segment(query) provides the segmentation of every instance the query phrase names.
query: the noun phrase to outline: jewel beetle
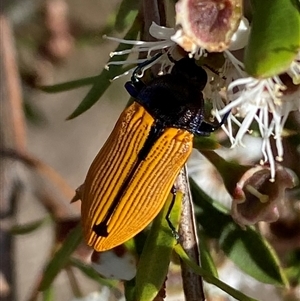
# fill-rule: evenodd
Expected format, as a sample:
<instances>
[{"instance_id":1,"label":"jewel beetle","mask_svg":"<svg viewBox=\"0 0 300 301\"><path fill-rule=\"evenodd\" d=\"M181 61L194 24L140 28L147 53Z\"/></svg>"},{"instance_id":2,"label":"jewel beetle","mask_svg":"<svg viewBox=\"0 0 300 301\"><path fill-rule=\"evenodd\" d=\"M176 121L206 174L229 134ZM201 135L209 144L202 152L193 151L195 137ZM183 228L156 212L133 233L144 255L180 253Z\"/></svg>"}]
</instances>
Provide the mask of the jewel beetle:
<instances>
[{"instance_id":1,"label":"jewel beetle","mask_svg":"<svg viewBox=\"0 0 300 301\"><path fill-rule=\"evenodd\" d=\"M167 197L180 170L187 160L192 150L194 135L207 136L221 125L212 125L204 120L204 101L202 91L207 81L207 75L204 69L196 64L194 59L184 58L174 63L171 73L160 76L145 84L140 77L147 63L140 64L133 73L130 81L125 86L130 95L134 97L134 102L122 112L111 134L95 158L90 167L83 185L78 188L76 198L82 200L81 215L84 236L87 243L97 251L104 251L115 247L130 239L146 227L156 216L162 208Z\"/></svg>"}]
</instances>

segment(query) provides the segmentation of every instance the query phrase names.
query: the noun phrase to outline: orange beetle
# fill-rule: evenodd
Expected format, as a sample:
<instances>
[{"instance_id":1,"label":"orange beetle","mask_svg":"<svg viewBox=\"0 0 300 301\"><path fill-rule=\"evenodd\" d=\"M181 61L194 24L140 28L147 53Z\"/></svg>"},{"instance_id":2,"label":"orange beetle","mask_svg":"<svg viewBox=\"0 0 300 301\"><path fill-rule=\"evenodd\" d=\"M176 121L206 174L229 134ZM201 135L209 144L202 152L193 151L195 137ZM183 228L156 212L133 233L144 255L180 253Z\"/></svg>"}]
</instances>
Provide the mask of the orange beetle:
<instances>
[{"instance_id":1,"label":"orange beetle","mask_svg":"<svg viewBox=\"0 0 300 301\"><path fill-rule=\"evenodd\" d=\"M148 84L144 84L139 78L138 74L146 64L138 66L131 79L125 86L128 91L135 99L134 103L122 113L109 137L89 168L84 184L77 191L77 198L82 200L82 224L86 243L97 251L103 251L116 247L134 236L146 227L156 216L162 208L167 197L180 170L187 160L192 150L194 134L201 135L208 135L218 127L203 121L203 110L204 102L202 92L207 80L206 72L195 63L194 59L184 58L176 62L170 74L166 74L154 79Z\"/></svg>"}]
</instances>

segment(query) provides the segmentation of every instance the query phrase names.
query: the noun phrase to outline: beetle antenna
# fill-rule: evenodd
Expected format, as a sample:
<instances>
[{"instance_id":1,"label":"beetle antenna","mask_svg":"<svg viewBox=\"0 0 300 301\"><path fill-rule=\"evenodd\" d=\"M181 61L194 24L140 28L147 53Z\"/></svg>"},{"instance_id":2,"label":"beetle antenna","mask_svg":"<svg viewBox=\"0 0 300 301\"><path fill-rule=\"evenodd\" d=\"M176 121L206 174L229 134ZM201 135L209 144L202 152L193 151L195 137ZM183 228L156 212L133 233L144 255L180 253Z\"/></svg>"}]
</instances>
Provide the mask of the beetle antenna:
<instances>
[{"instance_id":1,"label":"beetle antenna","mask_svg":"<svg viewBox=\"0 0 300 301\"><path fill-rule=\"evenodd\" d=\"M148 60L147 60L144 62L139 64L135 70L133 72L131 79L132 82L135 83L139 81L139 77L140 78L143 76L145 68L146 67L148 66L148 68L152 66L150 65L157 60L163 53L162 54L161 52L156 54Z\"/></svg>"}]
</instances>

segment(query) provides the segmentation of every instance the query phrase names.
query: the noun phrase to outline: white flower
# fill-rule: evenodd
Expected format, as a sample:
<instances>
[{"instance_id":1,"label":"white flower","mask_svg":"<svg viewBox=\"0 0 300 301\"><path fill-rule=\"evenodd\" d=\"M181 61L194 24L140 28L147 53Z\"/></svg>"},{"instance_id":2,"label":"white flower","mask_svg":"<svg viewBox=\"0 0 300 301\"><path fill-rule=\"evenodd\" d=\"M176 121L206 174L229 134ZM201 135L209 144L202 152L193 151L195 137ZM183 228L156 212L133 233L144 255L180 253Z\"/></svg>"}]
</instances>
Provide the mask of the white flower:
<instances>
[{"instance_id":1,"label":"white flower","mask_svg":"<svg viewBox=\"0 0 300 301\"><path fill-rule=\"evenodd\" d=\"M149 33L159 41L145 41L127 40L104 36L104 38L118 42L124 44L133 45L133 47L129 49L121 51L115 52L111 52L110 55L112 57L116 55L122 55L132 53L139 53L146 52L148 56L144 59L138 59L122 61L117 61L109 62L106 67L108 68L110 64L111 65L138 64L146 61L152 57L154 52L165 50L166 53L161 56L146 66L145 70L151 67L155 64L159 63L161 64L160 71L161 74L168 66L172 66L174 64L168 59L167 52L173 52L172 51L175 47L175 43L171 40L171 36L176 32L173 28L169 28L157 25L157 24L153 22L149 29ZM127 74L135 69L135 66L134 68L121 75L122 76ZM119 76L113 79L121 77Z\"/></svg>"},{"instance_id":2,"label":"white flower","mask_svg":"<svg viewBox=\"0 0 300 301\"><path fill-rule=\"evenodd\" d=\"M134 53L147 52L149 57L153 51L161 50L169 48L175 44L170 38L175 32L174 28L169 28L158 25L153 21L149 29L149 33L159 41L145 41L127 40L104 36L104 38L111 40L116 41L123 44L134 45L133 47L127 50L116 52L111 52L110 56L127 54L130 53Z\"/></svg>"},{"instance_id":3,"label":"white flower","mask_svg":"<svg viewBox=\"0 0 300 301\"><path fill-rule=\"evenodd\" d=\"M231 51L232 51L244 48L247 45L250 32L250 30L249 21L244 17L242 17L241 21L240 21L238 29L233 35L231 39L230 45L228 49Z\"/></svg>"},{"instance_id":4,"label":"white flower","mask_svg":"<svg viewBox=\"0 0 300 301\"><path fill-rule=\"evenodd\" d=\"M283 149L281 140L283 128L286 120L291 111L300 109L300 103L299 90L294 93L289 93L288 88L279 76L265 79L259 79L248 77L244 69L243 63L233 56L230 50L235 50L244 47L247 43L250 30L248 21L242 16L238 29L232 36L229 50L224 51L225 62L222 68L215 73L213 70L207 70L210 80L204 92L206 96L212 100L213 112L219 122L231 109L231 113L226 123L228 127L222 126L223 129L229 137L233 147L237 145L243 145L243 137L250 132L249 128L254 120L258 123L260 134L262 138L262 150L263 158L262 163L267 161L270 165L272 180L275 176L275 160L282 161ZM150 34L159 41L150 42L142 41L125 40L108 37L105 38L134 46L130 49L111 53L111 56L132 53L136 53L147 52L147 58L128 61L115 61L108 64L135 64L144 62L153 56L153 53L165 51L163 54L155 59L143 69L143 71L158 63L161 65L158 74L170 72L174 63L170 61L168 54L176 59L177 44L180 31L172 28L168 28L152 23L149 30ZM300 83L300 52L286 73L291 77L294 84L295 85ZM195 44L192 48L189 54L197 59L201 56L207 56L206 50ZM275 139L277 151L274 155L271 148L271 139ZM238 131L234 136L232 123L240 126ZM225 98L227 105L223 104ZM128 74L133 68L124 74ZM227 91L227 98L225 95Z\"/></svg>"},{"instance_id":5,"label":"white flower","mask_svg":"<svg viewBox=\"0 0 300 301\"><path fill-rule=\"evenodd\" d=\"M169 72L168 68L174 64L168 59L167 53L170 53L172 57L176 58L178 49L176 44L180 45L179 41L176 37L179 31L175 32L175 28L169 28L157 25L157 24L153 22L149 29L149 34L158 40L156 41L143 41L127 40L104 36L104 38L124 44L133 45L133 47L129 49L110 53L110 56L121 55L132 53L139 53L146 52L148 56L144 59L138 59L122 61L117 61L109 62L106 67L107 68L111 65L137 64L142 63L152 57L154 52L161 51L165 51L165 53L146 67L145 70L149 68L155 64L160 63L161 65L159 73L163 74L166 69ZM239 49L244 47L248 39L250 29L248 20L243 17L237 30L234 34L231 41L233 49ZM189 52L190 57L198 59L202 56L206 55L206 50L200 46L194 45L193 50ZM134 69L133 68L122 75L126 75Z\"/></svg>"},{"instance_id":6,"label":"white flower","mask_svg":"<svg viewBox=\"0 0 300 301\"><path fill-rule=\"evenodd\" d=\"M243 145L242 140L245 134L249 132L249 128L254 120L258 123L260 133L263 140L262 148L263 158L263 162L267 162L270 164L272 180L275 176L275 159L282 162L283 152L282 142L281 140L283 128L286 120L291 111L300 109L300 98L299 91L292 93L288 93L287 88L278 75L273 77L265 79L258 79L250 77L239 78L230 83L227 89L227 98L228 104L220 110L220 101L215 105L216 111L216 115L219 119L232 109L232 113L228 121L229 126L227 132L233 145ZM287 73L293 76L294 82L300 77L300 70L299 61L297 58L291 66ZM240 127L237 133L234 137L232 133L231 120ZM276 141L277 154L274 155L271 148L271 137ZM237 117L245 118L241 123Z\"/></svg>"}]
</instances>

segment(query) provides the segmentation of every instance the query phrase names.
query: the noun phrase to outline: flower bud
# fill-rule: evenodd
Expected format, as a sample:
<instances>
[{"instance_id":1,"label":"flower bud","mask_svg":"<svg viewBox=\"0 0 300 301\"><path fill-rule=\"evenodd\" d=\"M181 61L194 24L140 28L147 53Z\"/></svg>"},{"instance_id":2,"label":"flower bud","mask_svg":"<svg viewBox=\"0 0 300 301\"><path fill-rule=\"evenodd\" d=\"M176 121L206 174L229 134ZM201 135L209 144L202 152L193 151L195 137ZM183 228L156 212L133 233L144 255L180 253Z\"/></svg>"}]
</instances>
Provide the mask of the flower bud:
<instances>
[{"instance_id":1,"label":"flower bud","mask_svg":"<svg viewBox=\"0 0 300 301\"><path fill-rule=\"evenodd\" d=\"M277 165L276 168L276 174L275 181L271 181L271 175L270 168L265 166L257 166L246 171L238 183L237 183L233 193L233 200L231 210L232 216L235 221L243 227L246 225L251 225L260 221L273 222L279 218L280 212L280 207L283 206L285 192L286 188L290 188L294 187L294 180L292 175L284 167Z\"/></svg>"},{"instance_id":2,"label":"flower bud","mask_svg":"<svg viewBox=\"0 0 300 301\"><path fill-rule=\"evenodd\" d=\"M225 0L221 1L209 0L181 0L176 3L176 24L179 28L171 39L181 46L184 50L193 54L200 47L212 52L221 52L228 48L232 36L237 29L241 18L242 8L242 4L240 0Z\"/></svg>"}]
</instances>

